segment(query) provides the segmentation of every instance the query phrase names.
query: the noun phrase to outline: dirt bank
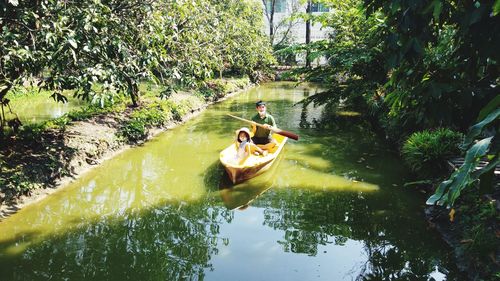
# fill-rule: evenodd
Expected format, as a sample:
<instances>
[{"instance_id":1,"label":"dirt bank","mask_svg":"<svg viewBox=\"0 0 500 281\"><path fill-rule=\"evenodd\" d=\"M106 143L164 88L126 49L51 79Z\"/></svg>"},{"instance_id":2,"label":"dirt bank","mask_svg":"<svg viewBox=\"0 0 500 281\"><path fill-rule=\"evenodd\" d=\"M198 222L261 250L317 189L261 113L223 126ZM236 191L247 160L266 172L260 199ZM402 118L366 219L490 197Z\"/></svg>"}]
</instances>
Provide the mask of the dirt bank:
<instances>
[{"instance_id":1,"label":"dirt bank","mask_svg":"<svg viewBox=\"0 0 500 281\"><path fill-rule=\"evenodd\" d=\"M48 127L41 132L7 138L1 146L0 157L0 220L8 217L27 205L40 200L78 178L85 173L107 160L132 147L139 145L164 131L179 125L199 114L211 104L220 102L253 86L250 82L242 83L241 79L229 87L227 91L220 93L209 99L190 93L175 93L166 102L146 100L137 108L125 107L121 110L102 113L77 121L71 121L63 126ZM147 116L152 110L156 110L155 114L159 113L161 122L152 122L147 118L143 118L140 114ZM138 138L136 132L138 123L140 133ZM228 79L227 84L233 83Z\"/></svg>"}]
</instances>

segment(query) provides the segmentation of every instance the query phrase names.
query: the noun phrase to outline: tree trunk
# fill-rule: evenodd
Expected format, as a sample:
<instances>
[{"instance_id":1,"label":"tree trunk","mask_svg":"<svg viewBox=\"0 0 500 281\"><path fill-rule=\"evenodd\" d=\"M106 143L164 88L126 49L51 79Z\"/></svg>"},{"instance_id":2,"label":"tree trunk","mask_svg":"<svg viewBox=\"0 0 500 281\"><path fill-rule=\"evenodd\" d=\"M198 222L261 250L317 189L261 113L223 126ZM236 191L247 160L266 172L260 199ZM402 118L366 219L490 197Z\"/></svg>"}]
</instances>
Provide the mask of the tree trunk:
<instances>
[{"instance_id":1,"label":"tree trunk","mask_svg":"<svg viewBox=\"0 0 500 281\"><path fill-rule=\"evenodd\" d=\"M274 37L274 30L273 30L274 28L272 19L271 17L271 21L269 23L270 26L269 35L271 46L273 45Z\"/></svg>"},{"instance_id":2,"label":"tree trunk","mask_svg":"<svg viewBox=\"0 0 500 281\"><path fill-rule=\"evenodd\" d=\"M0 117L0 134L3 134L3 131L6 123L4 109L4 99L9 90L11 89L12 85L11 83L7 83L5 88L4 89L0 91L0 101L2 114Z\"/></svg>"},{"instance_id":3,"label":"tree trunk","mask_svg":"<svg viewBox=\"0 0 500 281\"><path fill-rule=\"evenodd\" d=\"M262 0L262 3L264 7L264 12L269 24L269 38L271 45L272 46L273 46L274 38L274 20L275 6L276 0ZM267 3L269 3L269 10Z\"/></svg>"},{"instance_id":4,"label":"tree trunk","mask_svg":"<svg viewBox=\"0 0 500 281\"><path fill-rule=\"evenodd\" d=\"M310 18L312 14L312 10L311 8L312 4L311 0L308 0L307 3L306 11L308 18L307 16L306 25L306 36L305 40L306 46L306 67L309 68L311 67L311 61L309 55L309 49L308 49L310 41L311 34L311 22Z\"/></svg>"},{"instance_id":5,"label":"tree trunk","mask_svg":"<svg viewBox=\"0 0 500 281\"><path fill-rule=\"evenodd\" d=\"M270 26L269 34L270 38L271 46L273 46L274 38L274 18L275 4L276 0L272 0L271 2L271 6L269 18L269 28Z\"/></svg>"},{"instance_id":6,"label":"tree trunk","mask_svg":"<svg viewBox=\"0 0 500 281\"><path fill-rule=\"evenodd\" d=\"M138 87L136 83L132 81L132 79L128 77L126 79L128 86L128 92L132 102L132 106L134 107L138 107L138 102L139 98L138 91Z\"/></svg>"}]
</instances>

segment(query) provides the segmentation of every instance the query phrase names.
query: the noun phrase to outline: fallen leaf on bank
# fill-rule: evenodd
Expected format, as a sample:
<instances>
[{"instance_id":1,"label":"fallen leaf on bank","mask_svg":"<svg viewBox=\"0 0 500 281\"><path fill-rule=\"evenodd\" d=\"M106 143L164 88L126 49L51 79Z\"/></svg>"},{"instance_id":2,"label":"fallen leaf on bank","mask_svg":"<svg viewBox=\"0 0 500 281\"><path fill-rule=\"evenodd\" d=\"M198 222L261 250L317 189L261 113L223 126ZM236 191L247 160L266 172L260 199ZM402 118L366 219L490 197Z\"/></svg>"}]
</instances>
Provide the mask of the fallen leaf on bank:
<instances>
[{"instance_id":1,"label":"fallen leaf on bank","mask_svg":"<svg viewBox=\"0 0 500 281\"><path fill-rule=\"evenodd\" d=\"M455 210L456 209L452 208L449 214L450 220L450 222L453 222L455 217Z\"/></svg>"},{"instance_id":2,"label":"fallen leaf on bank","mask_svg":"<svg viewBox=\"0 0 500 281\"><path fill-rule=\"evenodd\" d=\"M473 243L475 241L472 239L464 239L460 241L460 243L465 244L469 243Z\"/></svg>"}]
</instances>

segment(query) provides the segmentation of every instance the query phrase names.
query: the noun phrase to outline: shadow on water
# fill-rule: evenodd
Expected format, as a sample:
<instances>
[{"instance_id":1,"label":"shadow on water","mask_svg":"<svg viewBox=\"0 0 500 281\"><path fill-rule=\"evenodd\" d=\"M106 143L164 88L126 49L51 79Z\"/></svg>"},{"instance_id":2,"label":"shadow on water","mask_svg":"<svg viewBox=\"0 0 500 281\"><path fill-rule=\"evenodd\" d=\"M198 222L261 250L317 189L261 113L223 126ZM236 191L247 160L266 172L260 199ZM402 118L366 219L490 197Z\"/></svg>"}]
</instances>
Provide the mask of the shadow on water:
<instances>
[{"instance_id":1,"label":"shadow on water","mask_svg":"<svg viewBox=\"0 0 500 281\"><path fill-rule=\"evenodd\" d=\"M297 272L319 266L331 268L331 276L320 276L322 280L429 280L435 271L447 273L447 280L462 280L450 261L449 252L426 225L414 193L393 186L402 182L405 171L400 163L376 137L356 123L324 129L299 127L302 107L286 108L295 100L277 93L268 99L284 128L296 130L304 137L298 142L289 142L278 160L268 172L238 185L232 185L217 158L219 150L232 141L232 131L242 125L237 121L221 118L229 109L243 115L254 110L253 101L258 95L253 92L217 106L186 126L121 157L102 167L106 172L80 182L75 190L60 194L58 199L46 200L34 213L45 213L36 221L29 221L29 210L16 214L27 218L3 223L0 227L12 228L13 237L0 236L0 271L2 280L221 280L212 274L223 272L224 279L253 280L260 279L308 280L312 276L298 277ZM310 108L303 118L303 125L320 115ZM236 212L232 209L250 206L245 212ZM43 223L50 223L59 227L43 228ZM279 268L289 268L283 276ZM294 268L289 265L298 260L299 264ZM351 267L346 273L341 264ZM23 229L21 223L34 225ZM256 239L249 242L249 235ZM258 263L267 259L270 263Z\"/></svg>"},{"instance_id":2,"label":"shadow on water","mask_svg":"<svg viewBox=\"0 0 500 281\"><path fill-rule=\"evenodd\" d=\"M93 219L67 232L54 234L35 244L30 245L22 254L7 254L10 247L15 247L18 243L33 239L36 234L28 233L14 240L0 242L0 270L3 280L139 280L146 278L148 280L202 280L206 269L211 269L210 258L217 254L219 242L225 243L226 239L218 237L220 220L231 220L232 214L223 208L212 208L210 202L190 205L167 202L151 208L139 211L131 211L120 217L111 216ZM213 216L206 216L209 212Z\"/></svg>"},{"instance_id":3,"label":"shadow on water","mask_svg":"<svg viewBox=\"0 0 500 281\"><path fill-rule=\"evenodd\" d=\"M211 192L219 190L221 186L230 184L231 182L219 160L217 160L209 166L205 172L203 174L203 180L204 184L208 191L212 191Z\"/></svg>"}]
</instances>

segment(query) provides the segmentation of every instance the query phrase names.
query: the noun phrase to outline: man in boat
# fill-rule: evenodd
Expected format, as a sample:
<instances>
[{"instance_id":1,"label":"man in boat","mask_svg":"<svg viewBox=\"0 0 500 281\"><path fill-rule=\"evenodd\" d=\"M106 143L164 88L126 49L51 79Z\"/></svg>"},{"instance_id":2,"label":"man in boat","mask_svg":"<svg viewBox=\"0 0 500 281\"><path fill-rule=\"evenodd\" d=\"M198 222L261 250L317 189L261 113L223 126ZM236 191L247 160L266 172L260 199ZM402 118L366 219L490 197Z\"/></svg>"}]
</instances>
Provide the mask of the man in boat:
<instances>
[{"instance_id":1,"label":"man in boat","mask_svg":"<svg viewBox=\"0 0 500 281\"><path fill-rule=\"evenodd\" d=\"M271 127L276 127L276 123L273 116L267 113L266 108L266 104L260 99L256 104L257 114L251 120L259 124L262 124L265 128L252 124L252 132L253 134L252 141L261 148L265 150L269 150L273 148L277 145L277 142L272 138L272 134Z\"/></svg>"}]
</instances>

